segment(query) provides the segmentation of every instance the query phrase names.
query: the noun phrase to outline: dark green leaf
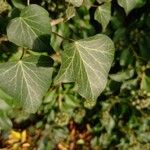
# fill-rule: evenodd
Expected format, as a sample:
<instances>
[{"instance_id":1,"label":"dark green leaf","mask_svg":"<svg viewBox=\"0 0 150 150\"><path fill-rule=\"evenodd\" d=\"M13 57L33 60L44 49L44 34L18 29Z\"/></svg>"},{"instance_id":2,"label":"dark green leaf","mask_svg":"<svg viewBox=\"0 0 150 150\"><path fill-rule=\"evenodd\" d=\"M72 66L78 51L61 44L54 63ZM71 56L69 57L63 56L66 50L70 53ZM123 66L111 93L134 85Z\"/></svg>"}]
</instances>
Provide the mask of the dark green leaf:
<instances>
[{"instance_id":1,"label":"dark green leaf","mask_svg":"<svg viewBox=\"0 0 150 150\"><path fill-rule=\"evenodd\" d=\"M37 5L34 4L29 6L21 10L20 17L18 17L14 19L11 20L9 26L8 24L7 31L8 39L12 42L19 46L26 47L36 51L48 51L50 48L50 32L51 30L49 16L48 12L43 8Z\"/></svg>"},{"instance_id":2,"label":"dark green leaf","mask_svg":"<svg viewBox=\"0 0 150 150\"><path fill-rule=\"evenodd\" d=\"M64 48L65 49L64 53L62 57L62 65L60 70L56 78L56 83L65 82L63 83L71 82L75 82L77 89L78 93L80 94L87 99L91 99L95 100L104 89L106 85L107 81L108 72L109 72L113 59L114 55L114 45L112 41L106 36L102 34L99 34L92 37L85 39L73 42L65 45Z\"/></svg>"}]
</instances>

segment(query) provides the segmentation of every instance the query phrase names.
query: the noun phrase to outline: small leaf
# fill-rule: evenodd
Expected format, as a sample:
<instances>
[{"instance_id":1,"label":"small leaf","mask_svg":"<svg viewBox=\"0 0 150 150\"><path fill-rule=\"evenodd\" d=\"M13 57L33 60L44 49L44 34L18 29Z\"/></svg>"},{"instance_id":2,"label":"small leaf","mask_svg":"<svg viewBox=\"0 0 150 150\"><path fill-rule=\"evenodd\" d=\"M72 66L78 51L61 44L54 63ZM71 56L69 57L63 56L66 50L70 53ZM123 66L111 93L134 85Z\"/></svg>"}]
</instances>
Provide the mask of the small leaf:
<instances>
[{"instance_id":1,"label":"small leaf","mask_svg":"<svg viewBox=\"0 0 150 150\"><path fill-rule=\"evenodd\" d=\"M148 76L145 74L143 74L141 84L141 89L146 90L144 91L150 92L150 76Z\"/></svg>"},{"instance_id":2,"label":"small leaf","mask_svg":"<svg viewBox=\"0 0 150 150\"><path fill-rule=\"evenodd\" d=\"M114 45L112 41L106 36L102 34L99 34L92 37L74 42L73 43L65 44L64 49L65 49L64 53L62 57L62 65L58 74L56 78L56 83L65 82L63 83L71 82L75 82L77 89L78 93L84 97L84 98L89 99L96 100L99 95L104 89L106 85L107 81L108 72L109 72L114 55Z\"/></svg>"},{"instance_id":3,"label":"small leaf","mask_svg":"<svg viewBox=\"0 0 150 150\"><path fill-rule=\"evenodd\" d=\"M50 67L50 63L46 56L40 57L35 57L30 56L32 57L24 58L23 60L11 62L3 63L0 64L0 85L1 89L2 89L15 99L20 101L26 111L29 112L34 113L40 105L42 100L42 98L48 89L49 85L50 87L52 72L52 68Z\"/></svg>"},{"instance_id":4,"label":"small leaf","mask_svg":"<svg viewBox=\"0 0 150 150\"><path fill-rule=\"evenodd\" d=\"M111 3L105 3L102 5L98 6L98 7L95 12L94 16L95 20L96 20L100 23L101 23L103 30L104 32L111 18Z\"/></svg>"},{"instance_id":5,"label":"small leaf","mask_svg":"<svg viewBox=\"0 0 150 150\"><path fill-rule=\"evenodd\" d=\"M111 0L98 0L96 1L100 4L107 2L111 2Z\"/></svg>"},{"instance_id":6,"label":"small leaf","mask_svg":"<svg viewBox=\"0 0 150 150\"><path fill-rule=\"evenodd\" d=\"M126 13L127 16L130 12L132 10L135 8L137 8L143 6L145 4L146 0L118 0L118 4L122 7L123 7Z\"/></svg>"},{"instance_id":7,"label":"small leaf","mask_svg":"<svg viewBox=\"0 0 150 150\"><path fill-rule=\"evenodd\" d=\"M129 79L133 77L134 73L134 70L132 69L128 69L130 70L126 70L115 73L117 74L112 74L108 76L113 80L118 82L122 82Z\"/></svg>"},{"instance_id":8,"label":"small leaf","mask_svg":"<svg viewBox=\"0 0 150 150\"><path fill-rule=\"evenodd\" d=\"M7 130L11 128L12 127L12 123L10 119L6 114L6 113L2 111L2 113L0 110L0 130L3 130L1 129L5 130L4 129Z\"/></svg>"},{"instance_id":9,"label":"small leaf","mask_svg":"<svg viewBox=\"0 0 150 150\"><path fill-rule=\"evenodd\" d=\"M16 8L21 9L25 8L25 2L27 1L17 0L11 0L13 4Z\"/></svg>"},{"instance_id":10,"label":"small leaf","mask_svg":"<svg viewBox=\"0 0 150 150\"><path fill-rule=\"evenodd\" d=\"M8 24L7 31L8 39L12 42L19 46L24 47L26 47L36 51L46 51L50 49L50 33L51 29L50 25L49 16L48 12L43 8L37 5L33 4L34 5L30 5L25 8L21 10L20 17L15 18L11 20L9 26Z\"/></svg>"},{"instance_id":11,"label":"small leaf","mask_svg":"<svg viewBox=\"0 0 150 150\"><path fill-rule=\"evenodd\" d=\"M66 2L68 2L77 7L81 6L83 2L83 0L66 0Z\"/></svg>"},{"instance_id":12,"label":"small leaf","mask_svg":"<svg viewBox=\"0 0 150 150\"><path fill-rule=\"evenodd\" d=\"M67 20L68 20L75 16L76 11L74 7L73 6L69 6L66 11L66 16Z\"/></svg>"}]
</instances>

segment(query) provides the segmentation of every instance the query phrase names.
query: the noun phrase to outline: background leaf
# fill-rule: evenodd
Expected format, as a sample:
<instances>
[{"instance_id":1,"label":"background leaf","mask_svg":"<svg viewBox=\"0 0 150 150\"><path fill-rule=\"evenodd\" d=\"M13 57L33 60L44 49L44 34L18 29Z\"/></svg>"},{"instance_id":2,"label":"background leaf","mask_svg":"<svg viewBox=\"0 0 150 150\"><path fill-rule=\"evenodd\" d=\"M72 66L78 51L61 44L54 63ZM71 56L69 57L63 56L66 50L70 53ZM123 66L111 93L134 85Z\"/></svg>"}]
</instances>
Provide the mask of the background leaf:
<instances>
[{"instance_id":1,"label":"background leaf","mask_svg":"<svg viewBox=\"0 0 150 150\"><path fill-rule=\"evenodd\" d=\"M150 92L150 76L148 76L144 73L142 77L141 85L141 89L146 90L148 92Z\"/></svg>"},{"instance_id":2,"label":"background leaf","mask_svg":"<svg viewBox=\"0 0 150 150\"><path fill-rule=\"evenodd\" d=\"M3 129L7 130L11 128L12 127L12 123L10 119L6 114L5 112L1 111L0 112L0 130Z\"/></svg>"},{"instance_id":3,"label":"background leaf","mask_svg":"<svg viewBox=\"0 0 150 150\"><path fill-rule=\"evenodd\" d=\"M95 12L94 16L95 20L96 20L100 23L101 23L103 30L104 31L108 24L111 18L111 3L107 2L108 3L105 3L99 6L98 7Z\"/></svg>"},{"instance_id":4,"label":"background leaf","mask_svg":"<svg viewBox=\"0 0 150 150\"><path fill-rule=\"evenodd\" d=\"M68 20L75 16L76 11L74 7L73 6L69 6L66 10L66 16L67 20Z\"/></svg>"},{"instance_id":5,"label":"background leaf","mask_svg":"<svg viewBox=\"0 0 150 150\"><path fill-rule=\"evenodd\" d=\"M144 5L146 1L144 0L118 0L118 4L122 7L123 7L127 15L131 12L130 11L134 9L135 8L136 8L140 7Z\"/></svg>"},{"instance_id":6,"label":"background leaf","mask_svg":"<svg viewBox=\"0 0 150 150\"><path fill-rule=\"evenodd\" d=\"M64 47L65 51L62 57L62 65L60 70L56 78L56 83L63 82L75 82L77 86L77 90L81 95L87 99L91 99L95 100L103 90L105 87L109 70L110 69L114 54L114 46L112 42L107 36L100 34L99 34L92 37L82 40L77 41L73 43L67 44Z\"/></svg>"},{"instance_id":7,"label":"background leaf","mask_svg":"<svg viewBox=\"0 0 150 150\"><path fill-rule=\"evenodd\" d=\"M65 0L68 2L72 4L77 7L81 6L83 2L83 0Z\"/></svg>"},{"instance_id":8,"label":"background leaf","mask_svg":"<svg viewBox=\"0 0 150 150\"><path fill-rule=\"evenodd\" d=\"M44 57L29 57L19 61L13 62L1 63L0 66L0 86L1 88L15 99L20 101L24 108L27 112L35 112L40 105L41 103L42 98L50 85L51 81L52 72L52 68L50 66L50 60L49 62L46 56Z\"/></svg>"},{"instance_id":9,"label":"background leaf","mask_svg":"<svg viewBox=\"0 0 150 150\"><path fill-rule=\"evenodd\" d=\"M28 2L24 0L11 0L13 4L16 8L21 9L25 8L25 4Z\"/></svg>"},{"instance_id":10,"label":"background leaf","mask_svg":"<svg viewBox=\"0 0 150 150\"><path fill-rule=\"evenodd\" d=\"M18 17L12 20L11 21L7 28L7 32L8 38L9 40L17 45L22 47L26 47L36 51L48 51L50 48L50 32L51 30L49 16L48 12L43 8L37 5L33 4L21 10L20 17Z\"/></svg>"}]
</instances>

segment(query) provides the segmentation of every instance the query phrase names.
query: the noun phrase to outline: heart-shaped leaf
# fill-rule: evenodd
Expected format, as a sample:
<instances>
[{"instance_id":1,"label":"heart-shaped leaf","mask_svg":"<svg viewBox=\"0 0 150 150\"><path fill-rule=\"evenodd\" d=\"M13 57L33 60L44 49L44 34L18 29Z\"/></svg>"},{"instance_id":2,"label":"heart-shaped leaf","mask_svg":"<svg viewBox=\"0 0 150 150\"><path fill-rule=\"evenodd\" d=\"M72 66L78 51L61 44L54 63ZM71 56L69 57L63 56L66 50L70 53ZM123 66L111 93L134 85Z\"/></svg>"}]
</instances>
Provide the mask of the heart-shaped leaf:
<instances>
[{"instance_id":1,"label":"heart-shaped leaf","mask_svg":"<svg viewBox=\"0 0 150 150\"><path fill-rule=\"evenodd\" d=\"M78 93L87 99L91 99L95 100L104 89L106 85L107 81L108 72L109 72L113 59L114 55L114 45L110 38L105 35L101 34L99 34L92 37L74 42L73 43L65 44L64 48L65 50L62 57L62 65L58 74L55 82L56 84L62 82L66 83L69 82L75 82L77 89Z\"/></svg>"},{"instance_id":2,"label":"heart-shaped leaf","mask_svg":"<svg viewBox=\"0 0 150 150\"><path fill-rule=\"evenodd\" d=\"M51 30L49 16L48 12L43 8L37 5L33 4L34 5L30 5L25 8L21 10L20 17L15 18L11 20L10 24L8 25L7 30L8 39L12 42L19 46L26 47L36 51L48 51L50 48L50 32Z\"/></svg>"},{"instance_id":3,"label":"heart-shaped leaf","mask_svg":"<svg viewBox=\"0 0 150 150\"><path fill-rule=\"evenodd\" d=\"M130 11L134 9L135 8L137 8L143 6L145 4L146 0L118 0L118 4L122 7L123 7L127 15L131 12Z\"/></svg>"},{"instance_id":4,"label":"heart-shaped leaf","mask_svg":"<svg viewBox=\"0 0 150 150\"><path fill-rule=\"evenodd\" d=\"M95 19L96 20L100 23L101 23L103 30L104 31L108 24L111 18L111 4L112 3L109 2L105 3L99 6L98 7L96 10L94 15Z\"/></svg>"},{"instance_id":5,"label":"heart-shaped leaf","mask_svg":"<svg viewBox=\"0 0 150 150\"><path fill-rule=\"evenodd\" d=\"M52 68L50 67L51 63L49 59L45 56L37 57L29 56L31 57L25 58L22 60L12 62L2 63L0 65L0 88L6 92L15 99L21 102L21 103L26 111L29 112L34 113L40 105L43 97L50 86L52 74Z\"/></svg>"}]
</instances>

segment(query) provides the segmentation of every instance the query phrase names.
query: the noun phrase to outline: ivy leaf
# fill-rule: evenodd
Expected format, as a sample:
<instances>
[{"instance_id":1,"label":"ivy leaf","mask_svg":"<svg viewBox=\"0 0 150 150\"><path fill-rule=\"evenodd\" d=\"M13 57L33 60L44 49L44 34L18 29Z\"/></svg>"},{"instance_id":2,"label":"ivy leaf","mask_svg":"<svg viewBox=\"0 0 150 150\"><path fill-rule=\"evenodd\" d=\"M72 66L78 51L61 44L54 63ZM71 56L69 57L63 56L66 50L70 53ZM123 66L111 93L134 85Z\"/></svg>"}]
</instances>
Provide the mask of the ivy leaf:
<instances>
[{"instance_id":1,"label":"ivy leaf","mask_svg":"<svg viewBox=\"0 0 150 150\"><path fill-rule=\"evenodd\" d=\"M49 19L49 15L47 11L43 8L37 5L33 4L32 4L21 10L20 17L15 18L10 21L10 23L7 28L7 32L8 38L9 40L17 45L22 47L26 47L36 51L48 51L46 50L50 49L50 33L51 29Z\"/></svg>"},{"instance_id":2,"label":"ivy leaf","mask_svg":"<svg viewBox=\"0 0 150 150\"><path fill-rule=\"evenodd\" d=\"M25 8L25 4L28 2L20 0L19 0L11 0L13 4L16 8L21 9ZM25 3L25 2L26 2L26 3Z\"/></svg>"},{"instance_id":3,"label":"ivy leaf","mask_svg":"<svg viewBox=\"0 0 150 150\"><path fill-rule=\"evenodd\" d=\"M12 123L10 119L4 111L0 111L0 130L3 130L1 129L6 130L13 128L12 127Z\"/></svg>"},{"instance_id":4,"label":"ivy leaf","mask_svg":"<svg viewBox=\"0 0 150 150\"><path fill-rule=\"evenodd\" d=\"M40 105L43 97L50 85L51 81L52 73L52 69L50 66L51 63L49 59L45 56L38 57L36 56L31 56L21 60L12 62L2 63L0 65L0 88L6 92L15 99L19 101L22 104L25 111L29 112L34 113Z\"/></svg>"},{"instance_id":5,"label":"ivy leaf","mask_svg":"<svg viewBox=\"0 0 150 150\"><path fill-rule=\"evenodd\" d=\"M101 24L104 32L111 18L111 3L104 3L104 4L99 6L96 10L94 16L95 20L97 20L100 24L101 22Z\"/></svg>"},{"instance_id":6,"label":"ivy leaf","mask_svg":"<svg viewBox=\"0 0 150 150\"><path fill-rule=\"evenodd\" d=\"M127 16L130 12L132 10L135 8L136 8L140 7L144 5L146 1L144 0L118 0L118 4L122 7L123 7L126 13Z\"/></svg>"},{"instance_id":7,"label":"ivy leaf","mask_svg":"<svg viewBox=\"0 0 150 150\"><path fill-rule=\"evenodd\" d=\"M109 72L113 60L114 54L114 45L110 38L109 39L106 35L100 34L98 34L94 36L86 39L76 41L72 43L67 44L63 45L65 50L62 57L62 65L58 74L56 78L55 83L57 84L61 82L67 83L68 82L75 82L77 89L78 93L87 99L91 99L95 100L105 88L107 81L108 72Z\"/></svg>"},{"instance_id":8,"label":"ivy leaf","mask_svg":"<svg viewBox=\"0 0 150 150\"><path fill-rule=\"evenodd\" d=\"M66 11L66 16L67 20L69 20L75 16L76 11L74 7L73 6L69 6Z\"/></svg>"},{"instance_id":9,"label":"ivy leaf","mask_svg":"<svg viewBox=\"0 0 150 150\"><path fill-rule=\"evenodd\" d=\"M150 83L150 76L149 76L145 74L143 74L141 83L140 87L141 85L141 89L146 90L144 91L150 92L150 85L149 87Z\"/></svg>"},{"instance_id":10,"label":"ivy leaf","mask_svg":"<svg viewBox=\"0 0 150 150\"><path fill-rule=\"evenodd\" d=\"M111 2L111 0L98 0L96 1L100 4L107 2Z\"/></svg>"},{"instance_id":11,"label":"ivy leaf","mask_svg":"<svg viewBox=\"0 0 150 150\"><path fill-rule=\"evenodd\" d=\"M66 0L66 2L68 2L77 7L81 6L83 2L83 0Z\"/></svg>"}]
</instances>

